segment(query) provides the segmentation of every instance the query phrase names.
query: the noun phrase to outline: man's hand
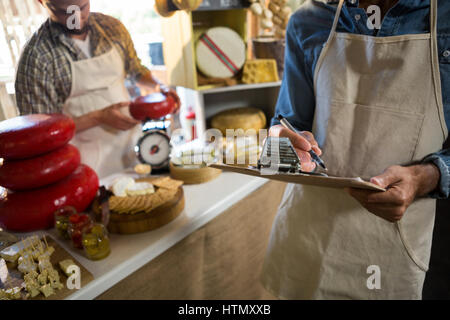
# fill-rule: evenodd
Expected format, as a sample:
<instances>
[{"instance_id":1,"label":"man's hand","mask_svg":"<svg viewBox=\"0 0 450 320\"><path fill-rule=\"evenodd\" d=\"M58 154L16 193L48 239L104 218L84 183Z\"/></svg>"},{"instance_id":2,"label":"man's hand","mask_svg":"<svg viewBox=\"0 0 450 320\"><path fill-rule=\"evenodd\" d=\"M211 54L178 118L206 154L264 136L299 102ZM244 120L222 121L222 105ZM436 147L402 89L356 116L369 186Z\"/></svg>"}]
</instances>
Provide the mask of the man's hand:
<instances>
[{"instance_id":1,"label":"man's hand","mask_svg":"<svg viewBox=\"0 0 450 320\"><path fill-rule=\"evenodd\" d=\"M162 85L160 85L160 92L167 96L171 96L175 101L176 105L175 109L173 112L174 114L178 113L179 109L180 109L181 103L180 99L176 91L172 88Z\"/></svg>"},{"instance_id":2,"label":"man's hand","mask_svg":"<svg viewBox=\"0 0 450 320\"><path fill-rule=\"evenodd\" d=\"M121 103L115 104L100 110L96 114L96 118L99 124L103 124L119 130L128 130L140 123L140 122L122 113L121 109L129 106L130 102L123 102Z\"/></svg>"},{"instance_id":3,"label":"man's hand","mask_svg":"<svg viewBox=\"0 0 450 320\"><path fill-rule=\"evenodd\" d=\"M309 152L312 148L319 157L322 153L312 133L307 131L302 132L307 138L307 139L290 130L287 129L281 125L275 125L270 128L269 132L269 136L280 137L285 137L289 138L300 159L301 163L302 170L308 172L313 171L316 167L316 162L312 161Z\"/></svg>"},{"instance_id":4,"label":"man's hand","mask_svg":"<svg viewBox=\"0 0 450 320\"><path fill-rule=\"evenodd\" d=\"M398 166L389 167L384 173L378 176L371 178L371 182L388 190L385 192L377 192L359 189L351 188L346 189L349 194L361 203L362 206L372 213L382 218L391 222L400 221L407 209L416 198L423 196L434 190L438 185L440 177L440 171L434 164L421 164L406 167Z\"/></svg>"},{"instance_id":5,"label":"man's hand","mask_svg":"<svg viewBox=\"0 0 450 320\"><path fill-rule=\"evenodd\" d=\"M105 108L97 111L90 112L79 117L73 118L76 128L76 132L78 133L97 126L102 124L107 125L113 128L121 130L128 130L132 128L140 122L132 118L127 116L121 112L121 108L129 107L130 102L122 102Z\"/></svg>"},{"instance_id":6,"label":"man's hand","mask_svg":"<svg viewBox=\"0 0 450 320\"><path fill-rule=\"evenodd\" d=\"M175 90L171 88L160 82L157 78L153 77L152 73L148 70L149 71L141 75L138 81L139 84L150 89L154 92L158 90L162 93L166 95L170 95L175 101L176 105L175 109L173 113L177 113L179 111L181 104L180 98L179 97Z\"/></svg>"}]
</instances>

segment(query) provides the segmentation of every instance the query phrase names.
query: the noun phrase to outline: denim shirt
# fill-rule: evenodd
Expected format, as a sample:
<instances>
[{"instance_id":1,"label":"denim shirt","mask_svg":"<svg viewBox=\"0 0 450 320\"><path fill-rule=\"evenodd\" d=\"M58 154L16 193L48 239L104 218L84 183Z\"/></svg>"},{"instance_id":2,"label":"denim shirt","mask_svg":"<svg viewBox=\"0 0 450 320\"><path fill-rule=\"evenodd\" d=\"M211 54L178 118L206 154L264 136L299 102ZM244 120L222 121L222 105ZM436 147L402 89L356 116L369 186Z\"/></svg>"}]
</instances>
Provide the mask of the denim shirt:
<instances>
[{"instance_id":1,"label":"denim shirt","mask_svg":"<svg viewBox=\"0 0 450 320\"><path fill-rule=\"evenodd\" d=\"M276 118L280 114L288 119L297 129L311 131L312 127L315 108L315 100L313 82L314 71L323 46L329 36L336 10L339 1L328 1L308 0L292 15L287 28L286 41L285 70L274 117L270 124L274 125L279 123ZM430 9L430 0L401 0L386 13L379 30L367 26L368 16L364 9L358 8L359 0L347 0L341 13L337 31L342 32L382 37L409 34L430 33L429 17ZM438 0L438 52L445 117L448 128L450 128L450 0ZM450 149L446 149L426 157L423 161L433 163L439 168L441 175L439 186L430 196L436 198L448 198L450 193Z\"/></svg>"}]
</instances>

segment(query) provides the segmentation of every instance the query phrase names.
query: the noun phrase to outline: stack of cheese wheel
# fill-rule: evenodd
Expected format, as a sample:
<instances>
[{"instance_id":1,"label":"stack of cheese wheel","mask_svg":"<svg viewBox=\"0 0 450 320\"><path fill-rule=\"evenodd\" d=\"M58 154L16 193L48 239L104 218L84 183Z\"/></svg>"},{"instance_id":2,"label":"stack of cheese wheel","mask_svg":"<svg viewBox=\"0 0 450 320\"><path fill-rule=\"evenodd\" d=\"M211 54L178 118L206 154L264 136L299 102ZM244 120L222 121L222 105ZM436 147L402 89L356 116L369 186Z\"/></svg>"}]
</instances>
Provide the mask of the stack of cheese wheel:
<instances>
[{"instance_id":1,"label":"stack of cheese wheel","mask_svg":"<svg viewBox=\"0 0 450 320\"><path fill-rule=\"evenodd\" d=\"M242 38L232 29L225 27L215 27L208 30L200 36L196 46L196 55L197 67L205 76L213 78L230 78L234 76L240 71L244 64L246 59L246 47Z\"/></svg>"},{"instance_id":2,"label":"stack of cheese wheel","mask_svg":"<svg viewBox=\"0 0 450 320\"><path fill-rule=\"evenodd\" d=\"M97 192L99 182L96 173L89 167L80 163L80 154L77 148L68 143L75 134L75 125L72 119L60 114L37 114L18 117L0 122L0 158L3 158L3 164L0 168L0 185L9 190L6 199L0 200L0 226L13 231L26 232L53 227L54 222L53 215L58 208L65 206L73 206L79 211L85 210L94 198Z\"/></svg>"}]
</instances>

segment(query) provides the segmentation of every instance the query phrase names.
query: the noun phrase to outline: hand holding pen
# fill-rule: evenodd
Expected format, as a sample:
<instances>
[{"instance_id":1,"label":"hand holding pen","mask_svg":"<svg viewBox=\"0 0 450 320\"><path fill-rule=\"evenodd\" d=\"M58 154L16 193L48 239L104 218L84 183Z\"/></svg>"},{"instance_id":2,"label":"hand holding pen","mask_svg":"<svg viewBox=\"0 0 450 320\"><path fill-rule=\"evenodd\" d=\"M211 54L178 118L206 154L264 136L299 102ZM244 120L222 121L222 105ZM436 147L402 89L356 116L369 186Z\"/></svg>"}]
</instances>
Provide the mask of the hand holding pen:
<instances>
[{"instance_id":1,"label":"hand holding pen","mask_svg":"<svg viewBox=\"0 0 450 320\"><path fill-rule=\"evenodd\" d=\"M320 156L322 152L313 136L312 132L304 131L300 132L293 128L285 118L279 116L279 119L282 124L271 127L269 133L270 136L284 137L288 137L291 141L300 159L302 168L303 171L310 172L314 171L317 165L319 165L326 170L326 167Z\"/></svg>"}]
</instances>

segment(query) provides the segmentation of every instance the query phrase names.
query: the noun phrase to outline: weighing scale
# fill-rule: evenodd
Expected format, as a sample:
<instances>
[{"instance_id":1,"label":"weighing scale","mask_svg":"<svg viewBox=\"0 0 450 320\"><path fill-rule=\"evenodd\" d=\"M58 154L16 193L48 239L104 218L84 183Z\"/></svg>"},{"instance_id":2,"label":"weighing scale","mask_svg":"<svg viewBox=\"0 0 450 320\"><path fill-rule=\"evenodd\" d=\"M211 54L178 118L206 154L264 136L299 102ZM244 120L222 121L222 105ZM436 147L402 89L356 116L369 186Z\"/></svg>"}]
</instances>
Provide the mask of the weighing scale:
<instances>
[{"instance_id":1,"label":"weighing scale","mask_svg":"<svg viewBox=\"0 0 450 320\"><path fill-rule=\"evenodd\" d=\"M161 93L155 93L135 99L130 105L130 113L134 118L143 122L143 131L144 135L138 140L135 150L138 160L142 163L151 165L153 171L159 171L168 169L171 147L169 133L171 121L170 116L174 111L176 107L175 99L172 96Z\"/></svg>"}]
</instances>

